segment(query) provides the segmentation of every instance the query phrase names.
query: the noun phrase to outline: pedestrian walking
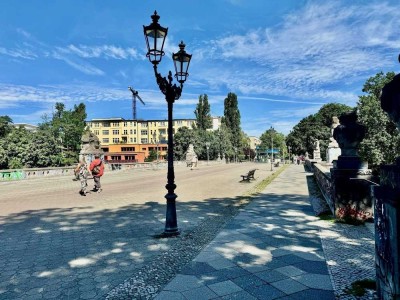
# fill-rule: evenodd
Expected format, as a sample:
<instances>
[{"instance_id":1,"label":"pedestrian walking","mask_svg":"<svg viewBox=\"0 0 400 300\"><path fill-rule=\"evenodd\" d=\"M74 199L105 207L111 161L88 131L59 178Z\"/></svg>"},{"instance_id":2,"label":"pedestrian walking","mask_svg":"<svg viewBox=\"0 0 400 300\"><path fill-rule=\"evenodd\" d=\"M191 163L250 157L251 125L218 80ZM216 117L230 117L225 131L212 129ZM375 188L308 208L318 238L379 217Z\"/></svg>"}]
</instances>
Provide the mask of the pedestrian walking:
<instances>
[{"instance_id":1,"label":"pedestrian walking","mask_svg":"<svg viewBox=\"0 0 400 300\"><path fill-rule=\"evenodd\" d=\"M87 179L89 175L89 171L88 166L84 158L78 163L78 164L74 171L75 171L75 173L80 182L80 188L81 186L79 193L82 196L86 196L87 192L87 188L88 184L87 183Z\"/></svg>"},{"instance_id":2,"label":"pedestrian walking","mask_svg":"<svg viewBox=\"0 0 400 300\"><path fill-rule=\"evenodd\" d=\"M101 177L104 173L104 164L99 155L95 155L95 160L92 161L90 165L89 169L93 176L94 182L94 187L92 191L99 193L102 191L100 179Z\"/></svg>"}]
</instances>

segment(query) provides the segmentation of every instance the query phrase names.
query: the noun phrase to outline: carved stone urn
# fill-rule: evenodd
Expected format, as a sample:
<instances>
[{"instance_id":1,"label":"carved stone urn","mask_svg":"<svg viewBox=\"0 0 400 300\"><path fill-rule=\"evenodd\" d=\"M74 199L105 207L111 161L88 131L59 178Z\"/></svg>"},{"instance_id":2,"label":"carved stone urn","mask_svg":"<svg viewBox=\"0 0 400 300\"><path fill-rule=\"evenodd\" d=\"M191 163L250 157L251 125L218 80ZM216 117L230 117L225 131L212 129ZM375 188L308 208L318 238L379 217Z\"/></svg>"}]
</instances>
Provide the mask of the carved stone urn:
<instances>
[{"instance_id":1,"label":"carved stone urn","mask_svg":"<svg viewBox=\"0 0 400 300\"><path fill-rule=\"evenodd\" d=\"M339 118L340 124L334 129L333 136L336 141L337 141L342 152L341 156L352 156L358 157L357 149L364 137L366 132L365 127L357 122L357 116L356 112L352 112L341 115Z\"/></svg>"}]
</instances>

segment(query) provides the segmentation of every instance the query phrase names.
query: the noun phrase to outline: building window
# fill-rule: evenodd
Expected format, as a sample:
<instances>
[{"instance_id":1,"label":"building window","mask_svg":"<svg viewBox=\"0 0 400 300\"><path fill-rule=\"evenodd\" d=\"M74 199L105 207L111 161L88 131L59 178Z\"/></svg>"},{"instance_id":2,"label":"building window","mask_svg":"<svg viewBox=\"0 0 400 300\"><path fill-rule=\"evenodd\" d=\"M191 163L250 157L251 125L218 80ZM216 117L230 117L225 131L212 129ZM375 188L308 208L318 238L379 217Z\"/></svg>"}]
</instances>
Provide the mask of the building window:
<instances>
[{"instance_id":1,"label":"building window","mask_svg":"<svg viewBox=\"0 0 400 300\"><path fill-rule=\"evenodd\" d=\"M109 143L109 138L104 138L102 139L103 143Z\"/></svg>"},{"instance_id":2,"label":"building window","mask_svg":"<svg viewBox=\"0 0 400 300\"><path fill-rule=\"evenodd\" d=\"M130 133L131 134L133 134L133 130L131 128Z\"/></svg>"},{"instance_id":3,"label":"building window","mask_svg":"<svg viewBox=\"0 0 400 300\"><path fill-rule=\"evenodd\" d=\"M136 133L136 129L134 129L134 133L136 136L137 131Z\"/></svg>"},{"instance_id":4,"label":"building window","mask_svg":"<svg viewBox=\"0 0 400 300\"><path fill-rule=\"evenodd\" d=\"M135 160L135 156L133 155L126 155L125 158L125 160L133 160L131 161Z\"/></svg>"},{"instance_id":5,"label":"building window","mask_svg":"<svg viewBox=\"0 0 400 300\"><path fill-rule=\"evenodd\" d=\"M119 143L119 138L113 138L113 143Z\"/></svg>"},{"instance_id":6,"label":"building window","mask_svg":"<svg viewBox=\"0 0 400 300\"><path fill-rule=\"evenodd\" d=\"M99 135L99 130L94 130L94 134L97 135Z\"/></svg>"},{"instance_id":7,"label":"building window","mask_svg":"<svg viewBox=\"0 0 400 300\"><path fill-rule=\"evenodd\" d=\"M108 122L103 122L103 127L110 127L110 123Z\"/></svg>"},{"instance_id":8,"label":"building window","mask_svg":"<svg viewBox=\"0 0 400 300\"><path fill-rule=\"evenodd\" d=\"M119 135L119 130L112 130L113 135Z\"/></svg>"},{"instance_id":9,"label":"building window","mask_svg":"<svg viewBox=\"0 0 400 300\"><path fill-rule=\"evenodd\" d=\"M121 150L122 152L135 151L135 147L121 147Z\"/></svg>"},{"instance_id":10,"label":"building window","mask_svg":"<svg viewBox=\"0 0 400 300\"><path fill-rule=\"evenodd\" d=\"M142 138L141 141L142 144L146 144L148 141L148 139L146 138Z\"/></svg>"},{"instance_id":11,"label":"building window","mask_svg":"<svg viewBox=\"0 0 400 300\"><path fill-rule=\"evenodd\" d=\"M126 135L128 134L128 130L123 130L123 134Z\"/></svg>"},{"instance_id":12,"label":"building window","mask_svg":"<svg viewBox=\"0 0 400 300\"><path fill-rule=\"evenodd\" d=\"M182 125L182 120L179 120L175 122L177 123L175 124Z\"/></svg>"},{"instance_id":13,"label":"building window","mask_svg":"<svg viewBox=\"0 0 400 300\"><path fill-rule=\"evenodd\" d=\"M136 137L135 139L134 137L134 143L138 142L137 141Z\"/></svg>"},{"instance_id":14,"label":"building window","mask_svg":"<svg viewBox=\"0 0 400 300\"><path fill-rule=\"evenodd\" d=\"M123 124L124 127L127 127L128 125L127 121L126 123L125 121Z\"/></svg>"},{"instance_id":15,"label":"building window","mask_svg":"<svg viewBox=\"0 0 400 300\"><path fill-rule=\"evenodd\" d=\"M112 127L119 127L119 123L117 122L113 122L112 125Z\"/></svg>"},{"instance_id":16,"label":"building window","mask_svg":"<svg viewBox=\"0 0 400 300\"><path fill-rule=\"evenodd\" d=\"M130 138L130 142L132 143L133 142L133 138Z\"/></svg>"},{"instance_id":17,"label":"building window","mask_svg":"<svg viewBox=\"0 0 400 300\"><path fill-rule=\"evenodd\" d=\"M100 127L100 124L97 122L95 122L94 125L94 127Z\"/></svg>"},{"instance_id":18,"label":"building window","mask_svg":"<svg viewBox=\"0 0 400 300\"><path fill-rule=\"evenodd\" d=\"M121 160L121 156L111 156L111 160Z\"/></svg>"},{"instance_id":19,"label":"building window","mask_svg":"<svg viewBox=\"0 0 400 300\"><path fill-rule=\"evenodd\" d=\"M159 122L160 126L166 126L165 123L166 122L160 122L160 124Z\"/></svg>"},{"instance_id":20,"label":"building window","mask_svg":"<svg viewBox=\"0 0 400 300\"><path fill-rule=\"evenodd\" d=\"M102 133L104 135L109 135L109 130L103 130Z\"/></svg>"},{"instance_id":21,"label":"building window","mask_svg":"<svg viewBox=\"0 0 400 300\"><path fill-rule=\"evenodd\" d=\"M141 135L147 135L148 133L148 131L146 130L141 130Z\"/></svg>"},{"instance_id":22,"label":"building window","mask_svg":"<svg viewBox=\"0 0 400 300\"><path fill-rule=\"evenodd\" d=\"M146 123L141 123L141 127L143 127L147 128L148 126L148 124Z\"/></svg>"}]
</instances>

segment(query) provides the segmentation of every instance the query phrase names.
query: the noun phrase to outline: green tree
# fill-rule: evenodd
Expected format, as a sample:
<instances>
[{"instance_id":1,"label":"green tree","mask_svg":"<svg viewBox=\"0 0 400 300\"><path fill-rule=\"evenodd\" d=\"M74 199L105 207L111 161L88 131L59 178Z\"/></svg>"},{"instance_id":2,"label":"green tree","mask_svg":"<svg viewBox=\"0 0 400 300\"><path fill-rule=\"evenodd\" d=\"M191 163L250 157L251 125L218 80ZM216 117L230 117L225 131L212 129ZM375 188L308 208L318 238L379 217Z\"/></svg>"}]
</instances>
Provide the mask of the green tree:
<instances>
[{"instance_id":1,"label":"green tree","mask_svg":"<svg viewBox=\"0 0 400 300\"><path fill-rule=\"evenodd\" d=\"M222 122L225 126L231 133L230 137L232 146L240 150L242 146L241 143L241 119L240 112L238 106L238 102L236 94L232 93L228 93L228 94L224 101L224 115L222 118Z\"/></svg>"},{"instance_id":2,"label":"green tree","mask_svg":"<svg viewBox=\"0 0 400 300\"><path fill-rule=\"evenodd\" d=\"M262 134L260 138L261 142L260 147L262 149L272 149L272 148L279 151L279 155L277 156L281 157L282 155L282 149L286 148L285 139L285 138L284 134L278 132L273 128L271 126L271 128L267 130ZM274 151L274 153L274 158L276 155Z\"/></svg>"},{"instance_id":3,"label":"green tree","mask_svg":"<svg viewBox=\"0 0 400 300\"><path fill-rule=\"evenodd\" d=\"M157 158L157 151L153 149L149 151L149 156L145 158L145 162L151 162L156 160Z\"/></svg>"},{"instance_id":4,"label":"green tree","mask_svg":"<svg viewBox=\"0 0 400 300\"><path fill-rule=\"evenodd\" d=\"M10 124L12 123L12 119L8 116L6 115L4 116L0 116L0 138L2 138L6 136L11 131L12 127Z\"/></svg>"},{"instance_id":5,"label":"green tree","mask_svg":"<svg viewBox=\"0 0 400 300\"><path fill-rule=\"evenodd\" d=\"M84 104L74 105L73 110L65 110L65 105L62 103L55 103L55 112L50 120L44 115L44 123L40 124L40 129L42 130L49 131L54 138L55 143L63 150L61 159L59 160L62 165L69 165L75 163L78 159L79 152L80 150L81 138L85 130L86 108Z\"/></svg>"},{"instance_id":6,"label":"green tree","mask_svg":"<svg viewBox=\"0 0 400 300\"><path fill-rule=\"evenodd\" d=\"M381 72L369 78L364 85L362 91L367 94L360 96L357 106L358 116L358 122L366 126L366 135L360 146L359 153L362 158L369 163L370 167L375 170L378 170L380 164L386 164L393 163L399 152L400 148L400 136L395 124L389 119L387 115L382 109L380 105L380 92L384 85L393 79L395 73L391 72L385 73Z\"/></svg>"},{"instance_id":7,"label":"green tree","mask_svg":"<svg viewBox=\"0 0 400 300\"><path fill-rule=\"evenodd\" d=\"M212 128L212 119L210 113L210 105L208 101L208 96L205 94L199 96L199 101L194 112L196 117L196 126L198 129L205 130Z\"/></svg>"},{"instance_id":8,"label":"green tree","mask_svg":"<svg viewBox=\"0 0 400 300\"><path fill-rule=\"evenodd\" d=\"M233 157L235 153L234 152L234 147L232 144L231 132L224 123L222 123L219 129L214 132L215 137L216 141L215 142L216 144L214 149L215 153L215 155L217 158L219 153L221 158L225 155L228 159L228 157Z\"/></svg>"},{"instance_id":9,"label":"green tree","mask_svg":"<svg viewBox=\"0 0 400 300\"><path fill-rule=\"evenodd\" d=\"M197 130L192 130L187 127L182 127L180 128L179 128L174 136L174 159L177 160L185 160L185 156L188 148L189 148L189 144L199 144L197 133Z\"/></svg>"},{"instance_id":10,"label":"green tree","mask_svg":"<svg viewBox=\"0 0 400 300\"><path fill-rule=\"evenodd\" d=\"M328 145L331 132L330 127L332 123L332 119L335 115L338 117L344 113L352 110L353 108L343 104L334 103L330 103L321 107L321 108L316 114L310 115L304 118L296 125L293 128L286 138L286 144L291 147L291 153L298 155L303 155L307 152L312 155L314 148L313 144L316 139L320 140L321 158L326 160L326 150Z\"/></svg>"},{"instance_id":11,"label":"green tree","mask_svg":"<svg viewBox=\"0 0 400 300\"><path fill-rule=\"evenodd\" d=\"M34 145L33 133L28 131L23 127L18 127L20 128L15 128L10 132L6 138L5 146L8 159L8 168L12 169L17 168L27 168L35 166L34 162L32 149Z\"/></svg>"}]
</instances>

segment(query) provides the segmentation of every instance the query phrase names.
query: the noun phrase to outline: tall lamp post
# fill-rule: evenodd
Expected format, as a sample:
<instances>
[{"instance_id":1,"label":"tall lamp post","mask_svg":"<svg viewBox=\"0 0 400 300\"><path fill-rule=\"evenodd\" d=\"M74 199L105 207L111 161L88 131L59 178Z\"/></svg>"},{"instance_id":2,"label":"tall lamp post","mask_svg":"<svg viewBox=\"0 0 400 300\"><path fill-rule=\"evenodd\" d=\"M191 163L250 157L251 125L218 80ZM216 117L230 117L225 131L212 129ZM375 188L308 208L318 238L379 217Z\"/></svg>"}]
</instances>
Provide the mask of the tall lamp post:
<instances>
[{"instance_id":1,"label":"tall lamp post","mask_svg":"<svg viewBox=\"0 0 400 300\"><path fill-rule=\"evenodd\" d=\"M156 145L156 153L157 163L159 159L158 147L159 145L159 138L157 141L157 135L155 131L153 135L153 140Z\"/></svg>"},{"instance_id":2,"label":"tall lamp post","mask_svg":"<svg viewBox=\"0 0 400 300\"><path fill-rule=\"evenodd\" d=\"M210 142L206 142L205 145L206 145L207 153L207 165L209 165L209 154Z\"/></svg>"},{"instance_id":3,"label":"tall lamp post","mask_svg":"<svg viewBox=\"0 0 400 300\"><path fill-rule=\"evenodd\" d=\"M183 88L183 84L186 80L188 75L188 70L192 55L185 52L185 45L182 40L179 46L180 50L176 53L171 54L175 67L175 76L180 85L172 84L173 78L170 70L168 76L163 78L157 70L157 66L165 54L163 50L165 39L169 29L161 26L158 22L160 16L155 12L151 17L153 22L147 26L143 26L144 30L144 34L148 51L146 55L153 65L156 81L167 102L168 110L168 168L166 188L168 192L165 196L167 202L166 213L166 221L163 236L174 236L180 234L177 223L176 206L176 201L177 195L174 193L176 186L174 182L175 178L173 159L174 154L173 141L173 103L180 98Z\"/></svg>"},{"instance_id":4,"label":"tall lamp post","mask_svg":"<svg viewBox=\"0 0 400 300\"><path fill-rule=\"evenodd\" d=\"M291 164L292 163L291 158L291 146L288 146L289 156L289 164Z\"/></svg>"},{"instance_id":5,"label":"tall lamp post","mask_svg":"<svg viewBox=\"0 0 400 300\"><path fill-rule=\"evenodd\" d=\"M272 126L271 127L271 145L272 143L271 148L271 171L273 171L273 158L274 160L273 151L273 136L274 130Z\"/></svg>"}]
</instances>

